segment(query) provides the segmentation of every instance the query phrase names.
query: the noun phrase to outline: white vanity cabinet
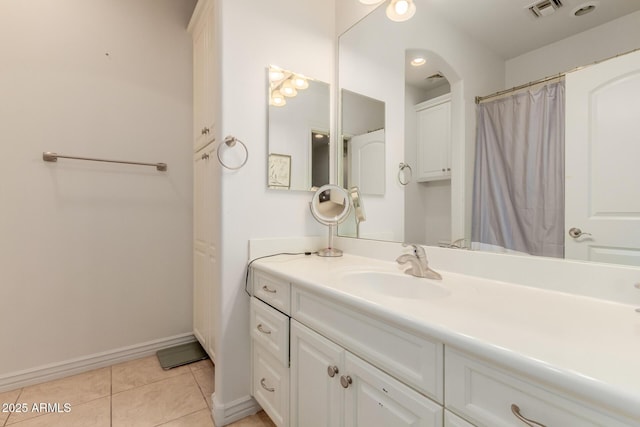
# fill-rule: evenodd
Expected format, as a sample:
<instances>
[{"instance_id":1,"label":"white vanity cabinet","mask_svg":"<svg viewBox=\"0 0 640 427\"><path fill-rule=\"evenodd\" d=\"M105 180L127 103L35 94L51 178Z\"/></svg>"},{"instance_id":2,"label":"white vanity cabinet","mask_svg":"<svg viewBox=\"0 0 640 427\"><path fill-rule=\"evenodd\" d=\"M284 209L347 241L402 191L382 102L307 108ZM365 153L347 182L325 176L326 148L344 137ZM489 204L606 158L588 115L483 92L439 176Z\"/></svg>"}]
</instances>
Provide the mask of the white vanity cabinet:
<instances>
[{"instance_id":1,"label":"white vanity cabinet","mask_svg":"<svg viewBox=\"0 0 640 427\"><path fill-rule=\"evenodd\" d=\"M595 408L593 402L583 402L561 391L539 384L534 380L505 369L496 364L477 358L447 346L445 354L445 399L447 409L463 417L477 427L518 427L529 424L534 426L609 427L621 427L630 425Z\"/></svg>"},{"instance_id":2,"label":"white vanity cabinet","mask_svg":"<svg viewBox=\"0 0 640 427\"><path fill-rule=\"evenodd\" d=\"M451 178L451 96L447 94L415 105L417 124L417 163L416 180L421 182L446 179Z\"/></svg>"},{"instance_id":3,"label":"white vanity cabinet","mask_svg":"<svg viewBox=\"0 0 640 427\"><path fill-rule=\"evenodd\" d=\"M293 426L324 427L342 426L347 427L398 427L407 426L438 427L442 426L442 407L331 341L292 319L291 330L291 422Z\"/></svg>"}]
</instances>

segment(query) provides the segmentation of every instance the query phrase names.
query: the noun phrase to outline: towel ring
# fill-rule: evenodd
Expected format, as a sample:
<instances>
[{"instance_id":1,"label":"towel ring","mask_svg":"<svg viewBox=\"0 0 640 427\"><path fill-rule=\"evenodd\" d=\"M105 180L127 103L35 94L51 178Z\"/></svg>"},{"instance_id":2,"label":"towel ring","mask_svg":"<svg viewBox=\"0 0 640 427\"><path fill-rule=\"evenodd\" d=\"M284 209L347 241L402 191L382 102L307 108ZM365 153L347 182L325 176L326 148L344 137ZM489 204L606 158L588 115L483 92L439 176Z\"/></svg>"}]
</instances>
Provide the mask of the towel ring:
<instances>
[{"instance_id":1,"label":"towel ring","mask_svg":"<svg viewBox=\"0 0 640 427\"><path fill-rule=\"evenodd\" d=\"M245 144L240 140L233 136L229 135L230 136L225 137L223 143L219 144L217 151L217 156L219 161L222 166L228 169L232 170L236 170L242 168L246 164L249 155L248 150ZM245 153L245 158L239 166L230 166L224 163L221 157L220 152L221 147L222 149L223 144L230 148L232 148L237 144L235 143L239 143L244 149Z\"/></svg>"},{"instance_id":2,"label":"towel ring","mask_svg":"<svg viewBox=\"0 0 640 427\"><path fill-rule=\"evenodd\" d=\"M399 183L404 186L405 186L411 181L412 175L412 170L409 164L402 162L399 164L398 179ZM402 180L403 175L405 174L404 171L405 168L409 170L409 178L407 179L405 175L405 181Z\"/></svg>"}]
</instances>

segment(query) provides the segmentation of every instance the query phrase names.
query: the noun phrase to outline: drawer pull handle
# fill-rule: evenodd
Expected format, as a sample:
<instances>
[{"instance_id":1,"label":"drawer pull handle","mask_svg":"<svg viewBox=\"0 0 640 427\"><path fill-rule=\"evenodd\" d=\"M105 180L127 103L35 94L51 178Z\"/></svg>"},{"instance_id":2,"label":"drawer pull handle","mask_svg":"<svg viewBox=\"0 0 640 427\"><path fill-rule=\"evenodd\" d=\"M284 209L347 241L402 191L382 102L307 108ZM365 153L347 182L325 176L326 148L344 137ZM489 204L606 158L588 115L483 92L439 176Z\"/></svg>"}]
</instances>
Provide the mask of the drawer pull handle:
<instances>
[{"instance_id":1,"label":"drawer pull handle","mask_svg":"<svg viewBox=\"0 0 640 427\"><path fill-rule=\"evenodd\" d=\"M333 378L335 375L339 373L339 371L338 367L334 365L335 366L329 366L327 369L327 370L329 377Z\"/></svg>"},{"instance_id":2,"label":"drawer pull handle","mask_svg":"<svg viewBox=\"0 0 640 427\"><path fill-rule=\"evenodd\" d=\"M266 379L264 378L262 378L260 382L260 384L266 391L271 392L275 392L275 388L271 387L268 387L266 384Z\"/></svg>"},{"instance_id":3,"label":"drawer pull handle","mask_svg":"<svg viewBox=\"0 0 640 427\"><path fill-rule=\"evenodd\" d=\"M277 290L270 289L268 286L265 285L261 288L266 292L273 293L277 293Z\"/></svg>"},{"instance_id":4,"label":"drawer pull handle","mask_svg":"<svg viewBox=\"0 0 640 427\"><path fill-rule=\"evenodd\" d=\"M261 323L257 325L257 328L260 332L268 335L272 333L270 330L265 329L263 325Z\"/></svg>"},{"instance_id":5,"label":"drawer pull handle","mask_svg":"<svg viewBox=\"0 0 640 427\"><path fill-rule=\"evenodd\" d=\"M526 418L520 414L520 409L516 404L512 404L511 406L511 410L514 415L528 426L533 427L546 427L545 425Z\"/></svg>"},{"instance_id":6,"label":"drawer pull handle","mask_svg":"<svg viewBox=\"0 0 640 427\"><path fill-rule=\"evenodd\" d=\"M341 384L344 389L348 388L352 383L353 382L351 377L349 376L341 376L340 381Z\"/></svg>"}]
</instances>

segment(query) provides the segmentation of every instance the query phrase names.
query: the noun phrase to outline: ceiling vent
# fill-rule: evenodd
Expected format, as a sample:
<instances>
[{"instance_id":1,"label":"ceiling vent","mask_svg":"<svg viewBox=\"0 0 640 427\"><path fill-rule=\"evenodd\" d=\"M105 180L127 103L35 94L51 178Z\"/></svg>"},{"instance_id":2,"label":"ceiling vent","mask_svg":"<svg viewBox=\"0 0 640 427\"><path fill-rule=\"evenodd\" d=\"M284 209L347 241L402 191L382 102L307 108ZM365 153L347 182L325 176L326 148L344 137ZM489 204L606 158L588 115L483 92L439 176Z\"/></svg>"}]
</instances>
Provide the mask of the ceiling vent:
<instances>
[{"instance_id":1,"label":"ceiling vent","mask_svg":"<svg viewBox=\"0 0 640 427\"><path fill-rule=\"evenodd\" d=\"M532 4L529 8L530 12L537 18L548 16L554 13L556 9L557 9L563 6L562 0L543 0Z\"/></svg>"}]
</instances>

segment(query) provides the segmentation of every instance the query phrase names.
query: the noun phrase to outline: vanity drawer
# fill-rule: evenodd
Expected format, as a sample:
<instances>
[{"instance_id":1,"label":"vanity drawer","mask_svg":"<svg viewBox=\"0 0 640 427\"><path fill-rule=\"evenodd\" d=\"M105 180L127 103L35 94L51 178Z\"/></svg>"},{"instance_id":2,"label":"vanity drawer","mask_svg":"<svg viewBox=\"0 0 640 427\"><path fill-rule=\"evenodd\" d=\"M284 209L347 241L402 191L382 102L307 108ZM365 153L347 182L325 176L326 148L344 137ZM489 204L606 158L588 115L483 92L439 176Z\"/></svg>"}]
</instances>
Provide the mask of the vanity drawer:
<instances>
[{"instance_id":1,"label":"vanity drawer","mask_svg":"<svg viewBox=\"0 0 640 427\"><path fill-rule=\"evenodd\" d=\"M290 283L266 273L253 269L253 295L275 308L288 315L290 314Z\"/></svg>"},{"instance_id":2,"label":"vanity drawer","mask_svg":"<svg viewBox=\"0 0 640 427\"><path fill-rule=\"evenodd\" d=\"M273 356L268 350L254 340L253 345L253 357L252 392L255 399L278 427L287 427L289 424L289 368L284 366L277 360Z\"/></svg>"},{"instance_id":3,"label":"vanity drawer","mask_svg":"<svg viewBox=\"0 0 640 427\"><path fill-rule=\"evenodd\" d=\"M251 298L250 309L250 330L251 336L255 342L261 345L273 354L273 355L283 366L288 367L289 361L289 317L272 308L266 304L255 298Z\"/></svg>"},{"instance_id":4,"label":"vanity drawer","mask_svg":"<svg viewBox=\"0 0 640 427\"><path fill-rule=\"evenodd\" d=\"M298 288L294 285L292 289L292 317L305 325L337 343L351 352L434 400L442 404L444 395L443 386L443 344L407 332L340 303Z\"/></svg>"},{"instance_id":5,"label":"vanity drawer","mask_svg":"<svg viewBox=\"0 0 640 427\"><path fill-rule=\"evenodd\" d=\"M619 427L632 425L596 410L591 404L577 400L561 392L532 383L531 379L519 376L487 362L476 359L469 355L448 347L445 351L445 407L462 416L479 427L520 427L527 424L513 412L519 412L520 416L548 427L566 426L577 427Z\"/></svg>"}]
</instances>

